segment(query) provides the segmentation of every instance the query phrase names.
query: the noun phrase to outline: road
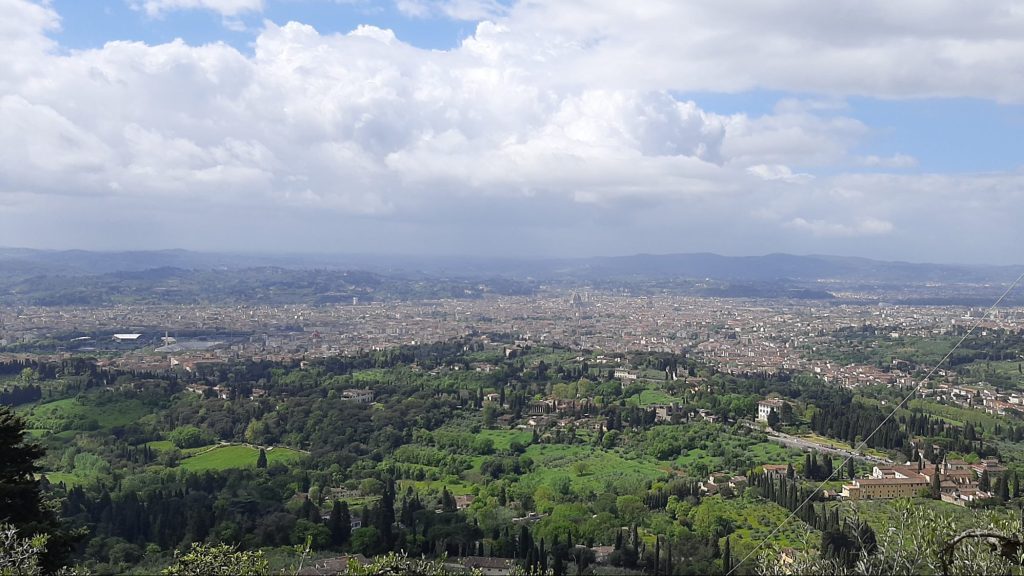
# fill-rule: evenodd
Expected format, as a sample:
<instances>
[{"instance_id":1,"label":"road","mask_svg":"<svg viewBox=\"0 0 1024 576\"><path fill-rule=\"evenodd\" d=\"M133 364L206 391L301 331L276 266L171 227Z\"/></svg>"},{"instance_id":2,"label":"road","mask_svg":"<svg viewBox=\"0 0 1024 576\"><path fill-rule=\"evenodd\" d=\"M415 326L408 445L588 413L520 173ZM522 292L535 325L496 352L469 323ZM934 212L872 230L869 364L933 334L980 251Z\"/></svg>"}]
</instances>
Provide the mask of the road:
<instances>
[{"instance_id":1,"label":"road","mask_svg":"<svg viewBox=\"0 0 1024 576\"><path fill-rule=\"evenodd\" d=\"M845 459L852 456L856 459L881 464L894 464L891 460L870 455L860 455L844 449L837 448L780 432L770 430L766 432L771 440L775 441L785 446L796 448L802 450L816 450L820 452L834 454L842 457Z\"/></svg>"}]
</instances>

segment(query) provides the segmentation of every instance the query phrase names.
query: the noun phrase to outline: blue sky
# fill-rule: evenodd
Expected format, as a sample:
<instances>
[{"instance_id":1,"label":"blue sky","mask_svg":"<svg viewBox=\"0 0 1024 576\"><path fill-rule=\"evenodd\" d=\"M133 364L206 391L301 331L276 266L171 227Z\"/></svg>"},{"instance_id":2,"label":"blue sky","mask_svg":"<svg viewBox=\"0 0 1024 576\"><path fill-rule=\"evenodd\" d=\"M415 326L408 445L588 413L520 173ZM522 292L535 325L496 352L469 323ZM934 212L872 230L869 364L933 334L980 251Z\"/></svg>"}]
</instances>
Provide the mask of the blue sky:
<instances>
[{"instance_id":1,"label":"blue sky","mask_svg":"<svg viewBox=\"0 0 1024 576\"><path fill-rule=\"evenodd\" d=\"M1015 248L1024 238L1014 215L1024 213L1024 162L1017 142L1024 120L1024 17L1010 1L990 0L974 6L943 0L899 8L880 0L839 0L831 8L810 0L715 1L622 3L609 0L498 2L491 0L49 0L0 0L0 37L8 48L0 58L0 144L12 152L0 159L0 244L55 248L172 248L292 251L581 255L707 251L729 254L824 253L945 262L1019 262ZM137 231L130 243L111 229ZM99 226L75 226L85 215Z\"/></svg>"},{"instance_id":2,"label":"blue sky","mask_svg":"<svg viewBox=\"0 0 1024 576\"><path fill-rule=\"evenodd\" d=\"M475 30L475 23L442 18L412 18L402 14L391 2L369 3L334 2L329 0L291 0L267 2L263 11L243 13L233 18L245 25L248 30L233 30L225 24L223 15L211 10L182 10L168 11L154 17L122 0L91 1L87 0L56 0L51 4L62 17L62 30L53 36L67 49L98 48L111 39L138 40L153 44L164 43L179 37L191 44L225 42L243 51L248 51L265 18L279 24L295 21L312 24L322 33L347 33L364 23L394 30L402 41L424 48L445 50L455 47Z\"/></svg>"}]
</instances>

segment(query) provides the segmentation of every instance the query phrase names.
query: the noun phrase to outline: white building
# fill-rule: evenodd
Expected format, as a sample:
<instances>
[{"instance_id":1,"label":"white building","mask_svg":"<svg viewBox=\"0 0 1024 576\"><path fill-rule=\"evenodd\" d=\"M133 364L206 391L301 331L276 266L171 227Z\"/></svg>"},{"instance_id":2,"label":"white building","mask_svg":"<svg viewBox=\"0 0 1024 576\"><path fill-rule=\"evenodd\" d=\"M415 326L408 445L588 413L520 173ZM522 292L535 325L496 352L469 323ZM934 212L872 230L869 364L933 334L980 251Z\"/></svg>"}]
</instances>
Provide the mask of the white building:
<instances>
[{"instance_id":1,"label":"white building","mask_svg":"<svg viewBox=\"0 0 1024 576\"><path fill-rule=\"evenodd\" d=\"M374 394L372 390L368 389L347 389L342 392L342 398L360 403L372 403L374 398Z\"/></svg>"},{"instance_id":2,"label":"white building","mask_svg":"<svg viewBox=\"0 0 1024 576\"><path fill-rule=\"evenodd\" d=\"M775 398L770 398L760 401L758 404L758 410L757 421L763 422L767 422L770 414L773 412L780 416L781 408L785 401Z\"/></svg>"}]
</instances>

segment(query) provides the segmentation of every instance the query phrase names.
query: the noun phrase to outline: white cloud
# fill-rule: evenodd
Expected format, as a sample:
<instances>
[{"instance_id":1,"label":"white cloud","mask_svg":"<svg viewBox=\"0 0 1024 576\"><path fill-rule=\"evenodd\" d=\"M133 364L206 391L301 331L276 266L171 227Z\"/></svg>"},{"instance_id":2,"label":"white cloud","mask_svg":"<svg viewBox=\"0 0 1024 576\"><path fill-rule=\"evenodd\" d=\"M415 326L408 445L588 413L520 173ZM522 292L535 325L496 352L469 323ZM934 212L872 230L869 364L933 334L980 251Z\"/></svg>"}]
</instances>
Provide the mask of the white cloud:
<instances>
[{"instance_id":1,"label":"white cloud","mask_svg":"<svg viewBox=\"0 0 1024 576\"><path fill-rule=\"evenodd\" d=\"M44 225L24 227L25 217L3 219L0 243L31 244L69 233L68 223L85 216L166 232L169 245L181 242L175 226L186 227L198 242L309 248L308 243L373 241L362 251L443 242L438 251L502 249L516 233L515 244L534 251L566 246L593 252L712 250L744 252L805 251L809 237L817 251L869 248L874 241L898 239L906 251L954 247L964 226L978 226L1008 245L1020 239L1020 226L990 226L1024 210L1024 177L1018 174L929 175L843 174L843 167L912 168L912 156L855 156L872 128L851 117L840 97L787 98L766 114L715 114L673 95L675 89L803 85L772 62L802 43L829 39L754 7L774 28L771 37L721 3L616 3L606 11L563 3L519 4L452 50L424 50L408 45L389 30L364 25L347 34L323 34L303 23L264 24L249 55L219 42L202 46L115 41L93 50L62 52L46 36L60 21L49 8L14 0L0 0L0 31L14 42L0 58L0 163L0 195ZM897 30L923 42L956 34L925 17L917 37L904 27L870 31L883 46ZM833 43L812 51L810 78L819 52L872 49L855 34L836 30ZM814 79L825 93L839 91L847 71L830 69ZM965 42L986 43L997 22L964 26ZM885 95L896 87L876 70L861 87ZM775 10L792 14L796 2L775 2ZM251 222L257 233L223 220ZM1012 79L1003 76L1003 93L1012 93ZM894 243L873 247L883 255ZM901 95L917 94L908 83ZM9 15L25 24L11 27Z\"/></svg>"},{"instance_id":2,"label":"white cloud","mask_svg":"<svg viewBox=\"0 0 1024 576\"><path fill-rule=\"evenodd\" d=\"M508 11L502 3L495 0L396 0L395 5L397 10L404 15L413 18L426 18L440 16L455 20L470 21L478 21L500 17Z\"/></svg>"},{"instance_id":3,"label":"white cloud","mask_svg":"<svg viewBox=\"0 0 1024 576\"><path fill-rule=\"evenodd\" d=\"M887 221L873 218L868 218L851 223L832 222L824 220L807 220L801 217L796 217L789 221L786 226L794 229L808 232L816 236L837 237L854 237L887 234L893 231L893 224Z\"/></svg>"},{"instance_id":4,"label":"white cloud","mask_svg":"<svg viewBox=\"0 0 1024 576\"><path fill-rule=\"evenodd\" d=\"M794 173L788 166L780 165L773 165L759 164L747 168L748 172L762 179L772 181L780 181L794 183L801 183L809 181L814 178L812 175L803 173Z\"/></svg>"},{"instance_id":5,"label":"white cloud","mask_svg":"<svg viewBox=\"0 0 1024 576\"><path fill-rule=\"evenodd\" d=\"M889 156L885 156L869 155L860 157L856 159L858 164L862 166L869 167L900 168L912 168L917 166L917 160L912 156L904 154L896 154Z\"/></svg>"},{"instance_id":6,"label":"white cloud","mask_svg":"<svg viewBox=\"0 0 1024 576\"><path fill-rule=\"evenodd\" d=\"M882 0L837 0L829 3L806 0L745 0L726 2L716 0L626 2L596 1L520 2L500 21L501 27L478 30L476 41L500 50L505 59L518 59L523 66L537 61L539 54L548 65L536 73L566 82L645 90L662 89L733 92L760 89L822 94L904 98L921 97L973 97L1013 102L1024 102L1024 35L1024 12L1014 0L996 0L970 4L950 0L916 1L910 5Z\"/></svg>"},{"instance_id":7,"label":"white cloud","mask_svg":"<svg viewBox=\"0 0 1024 576\"><path fill-rule=\"evenodd\" d=\"M179 10L190 10L201 9L213 11L228 17L236 16L249 12L261 12L263 8L263 0L129 0L133 9L144 11L149 17L158 17L167 12Z\"/></svg>"}]
</instances>

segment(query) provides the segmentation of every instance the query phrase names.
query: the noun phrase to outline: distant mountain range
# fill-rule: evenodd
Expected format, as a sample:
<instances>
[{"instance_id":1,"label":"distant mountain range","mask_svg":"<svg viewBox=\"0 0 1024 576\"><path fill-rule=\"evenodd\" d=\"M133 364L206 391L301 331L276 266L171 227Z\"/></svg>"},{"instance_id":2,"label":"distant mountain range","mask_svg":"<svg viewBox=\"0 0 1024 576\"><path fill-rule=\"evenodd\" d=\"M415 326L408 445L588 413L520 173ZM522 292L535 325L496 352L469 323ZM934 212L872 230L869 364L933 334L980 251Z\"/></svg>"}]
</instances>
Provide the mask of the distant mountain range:
<instances>
[{"instance_id":1,"label":"distant mountain range","mask_svg":"<svg viewBox=\"0 0 1024 576\"><path fill-rule=\"evenodd\" d=\"M677 278L765 282L788 281L805 282L826 280L894 284L942 283L946 284L1005 283L1013 280L1024 271L1024 266L976 266L879 261L863 258L811 255L772 254L761 256L730 257L707 253L549 259L531 259L467 257L439 257L376 255L333 255L299 254L263 255L195 252L183 250L103 252L77 250L55 251L0 247L0 272L8 281L36 276L81 276L169 268L200 271L274 267L288 269L357 270L408 277L418 276L471 278L482 277L530 278L541 281L560 280L594 281L599 280L659 280Z\"/></svg>"}]
</instances>

